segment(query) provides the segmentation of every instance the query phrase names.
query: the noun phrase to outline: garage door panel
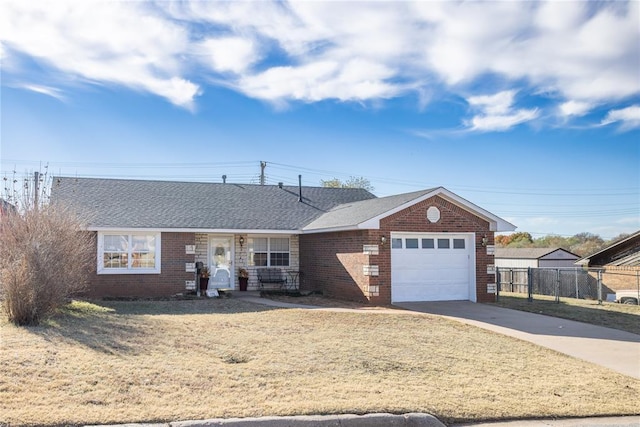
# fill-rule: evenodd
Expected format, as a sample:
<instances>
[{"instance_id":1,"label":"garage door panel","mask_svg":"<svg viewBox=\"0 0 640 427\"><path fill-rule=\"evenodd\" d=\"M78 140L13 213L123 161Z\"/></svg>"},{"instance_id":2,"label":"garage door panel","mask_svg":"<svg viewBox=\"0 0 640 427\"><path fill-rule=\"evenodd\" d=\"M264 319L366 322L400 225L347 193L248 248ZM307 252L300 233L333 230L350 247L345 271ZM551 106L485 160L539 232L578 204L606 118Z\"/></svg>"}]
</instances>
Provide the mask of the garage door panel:
<instances>
[{"instance_id":1,"label":"garage door panel","mask_svg":"<svg viewBox=\"0 0 640 427\"><path fill-rule=\"evenodd\" d=\"M466 300L470 298L470 283L473 270L471 265L470 246L470 236L455 234L445 234L403 235L399 234L392 237L404 239L402 248L392 248L391 260L392 268L392 302L411 301L427 301ZM450 239L450 248L415 248L407 249L405 244L406 238L413 239L418 238L422 243L422 239ZM464 248L453 248L453 238L458 239L464 239Z\"/></svg>"}]
</instances>

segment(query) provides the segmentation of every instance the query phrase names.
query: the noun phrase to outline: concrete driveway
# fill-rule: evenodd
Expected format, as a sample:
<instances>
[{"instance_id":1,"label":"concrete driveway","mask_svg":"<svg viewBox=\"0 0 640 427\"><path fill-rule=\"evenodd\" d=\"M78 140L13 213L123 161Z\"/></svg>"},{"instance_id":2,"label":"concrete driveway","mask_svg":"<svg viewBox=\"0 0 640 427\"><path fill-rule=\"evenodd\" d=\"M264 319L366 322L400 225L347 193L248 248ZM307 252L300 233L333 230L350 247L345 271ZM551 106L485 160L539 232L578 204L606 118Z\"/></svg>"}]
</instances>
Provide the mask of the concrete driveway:
<instances>
[{"instance_id":1,"label":"concrete driveway","mask_svg":"<svg viewBox=\"0 0 640 427\"><path fill-rule=\"evenodd\" d=\"M393 305L409 310L438 315L534 343L557 351L610 369L635 378L640 379L640 336L627 332L569 320L466 301L447 301L445 302L415 302L397 303Z\"/></svg>"}]
</instances>

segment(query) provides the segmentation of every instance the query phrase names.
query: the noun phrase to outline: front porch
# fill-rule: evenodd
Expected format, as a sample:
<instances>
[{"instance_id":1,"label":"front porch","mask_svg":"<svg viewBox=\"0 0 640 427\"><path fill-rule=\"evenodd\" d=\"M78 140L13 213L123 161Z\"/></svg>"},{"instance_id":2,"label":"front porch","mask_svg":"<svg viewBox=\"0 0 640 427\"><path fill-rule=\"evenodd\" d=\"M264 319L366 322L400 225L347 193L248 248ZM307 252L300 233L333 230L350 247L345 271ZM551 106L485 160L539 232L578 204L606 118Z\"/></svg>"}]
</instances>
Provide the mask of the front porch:
<instances>
[{"instance_id":1,"label":"front porch","mask_svg":"<svg viewBox=\"0 0 640 427\"><path fill-rule=\"evenodd\" d=\"M234 291L240 291L240 270L244 268L248 273L247 291L258 291L268 289L292 289L299 288L300 281L299 252L299 240L298 235L287 234L195 233L195 263L201 262L209 271L209 280L208 289L226 289ZM260 281L259 269L269 269L278 270L284 279L286 283Z\"/></svg>"}]
</instances>

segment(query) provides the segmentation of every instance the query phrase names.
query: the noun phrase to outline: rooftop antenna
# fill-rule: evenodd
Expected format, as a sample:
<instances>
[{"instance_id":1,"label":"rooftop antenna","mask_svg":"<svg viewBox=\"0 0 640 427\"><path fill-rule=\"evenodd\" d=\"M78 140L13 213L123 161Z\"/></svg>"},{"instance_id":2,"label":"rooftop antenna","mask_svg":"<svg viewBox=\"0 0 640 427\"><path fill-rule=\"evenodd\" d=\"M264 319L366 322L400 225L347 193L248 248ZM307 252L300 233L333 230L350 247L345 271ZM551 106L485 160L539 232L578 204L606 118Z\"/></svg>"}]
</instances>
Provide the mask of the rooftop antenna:
<instances>
[{"instance_id":1,"label":"rooftop antenna","mask_svg":"<svg viewBox=\"0 0 640 427\"><path fill-rule=\"evenodd\" d=\"M299 183L299 197L298 201L301 202L302 202L302 185L301 178L302 180L302 175L298 175Z\"/></svg>"},{"instance_id":2,"label":"rooftop antenna","mask_svg":"<svg viewBox=\"0 0 640 427\"><path fill-rule=\"evenodd\" d=\"M227 175L222 175L223 184L226 184Z\"/></svg>"}]
</instances>

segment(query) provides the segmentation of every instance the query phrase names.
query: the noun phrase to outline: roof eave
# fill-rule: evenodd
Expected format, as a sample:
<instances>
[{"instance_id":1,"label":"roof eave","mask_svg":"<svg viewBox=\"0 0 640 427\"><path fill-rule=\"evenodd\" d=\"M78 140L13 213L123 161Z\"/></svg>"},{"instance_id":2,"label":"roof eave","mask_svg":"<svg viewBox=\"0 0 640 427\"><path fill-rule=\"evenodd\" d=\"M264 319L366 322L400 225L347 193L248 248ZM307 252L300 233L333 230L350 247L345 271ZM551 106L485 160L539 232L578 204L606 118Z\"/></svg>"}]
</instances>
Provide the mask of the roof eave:
<instances>
[{"instance_id":1,"label":"roof eave","mask_svg":"<svg viewBox=\"0 0 640 427\"><path fill-rule=\"evenodd\" d=\"M487 211L442 187L439 187L414 199L404 203L390 210L369 219L357 225L357 227L363 229L380 229L380 220L387 217L434 196L440 196L462 208L487 221L490 226L490 231L498 232L515 231L517 227L505 220Z\"/></svg>"},{"instance_id":2,"label":"roof eave","mask_svg":"<svg viewBox=\"0 0 640 427\"><path fill-rule=\"evenodd\" d=\"M142 232L166 232L189 233L206 233L211 234L215 233L222 234L287 234L291 235L296 234L302 234L302 230L288 230L266 229L233 229L211 228L175 228L141 227L99 227L91 226L86 228L87 231L108 232L129 232L133 233Z\"/></svg>"}]
</instances>

